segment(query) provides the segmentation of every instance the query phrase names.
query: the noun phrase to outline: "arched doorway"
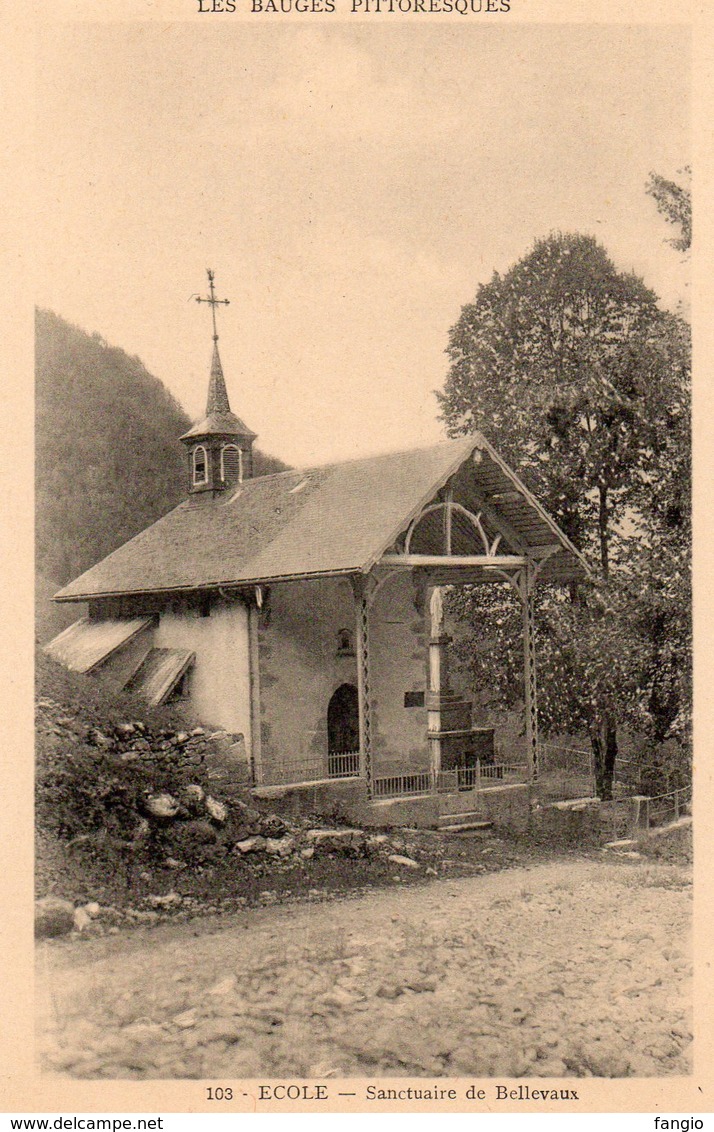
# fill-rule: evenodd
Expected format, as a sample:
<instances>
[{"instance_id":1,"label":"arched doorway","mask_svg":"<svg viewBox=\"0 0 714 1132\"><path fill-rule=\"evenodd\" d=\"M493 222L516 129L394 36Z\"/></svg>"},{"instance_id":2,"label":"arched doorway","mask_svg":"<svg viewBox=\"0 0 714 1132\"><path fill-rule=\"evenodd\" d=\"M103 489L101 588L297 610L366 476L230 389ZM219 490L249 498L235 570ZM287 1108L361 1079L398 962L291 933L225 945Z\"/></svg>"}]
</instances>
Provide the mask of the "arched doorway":
<instances>
[{"instance_id":1,"label":"arched doorway","mask_svg":"<svg viewBox=\"0 0 714 1132\"><path fill-rule=\"evenodd\" d=\"M359 722L358 691L354 685L345 683L336 689L329 702L327 714L328 748L328 774L332 777L340 777L353 775L359 773Z\"/></svg>"}]
</instances>

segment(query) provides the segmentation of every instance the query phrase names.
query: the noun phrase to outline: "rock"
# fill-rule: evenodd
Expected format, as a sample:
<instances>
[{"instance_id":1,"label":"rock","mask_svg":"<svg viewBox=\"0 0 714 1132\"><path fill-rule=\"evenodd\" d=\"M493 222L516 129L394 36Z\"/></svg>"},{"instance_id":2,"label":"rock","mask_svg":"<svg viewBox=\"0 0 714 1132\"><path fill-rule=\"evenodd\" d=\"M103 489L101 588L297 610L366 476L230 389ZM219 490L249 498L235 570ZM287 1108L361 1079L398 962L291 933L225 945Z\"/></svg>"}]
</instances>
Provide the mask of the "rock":
<instances>
[{"instance_id":1,"label":"rock","mask_svg":"<svg viewBox=\"0 0 714 1132\"><path fill-rule=\"evenodd\" d=\"M266 843L266 839L260 836L256 836L236 843L235 848L243 854L264 850Z\"/></svg>"},{"instance_id":2,"label":"rock","mask_svg":"<svg viewBox=\"0 0 714 1132\"><path fill-rule=\"evenodd\" d=\"M101 913L101 907L99 903L95 901L87 903L83 906L85 910L90 917L94 918L98 917Z\"/></svg>"},{"instance_id":3,"label":"rock","mask_svg":"<svg viewBox=\"0 0 714 1132\"><path fill-rule=\"evenodd\" d=\"M304 859L310 859L314 857L315 850L314 846L310 846L301 850L300 856Z\"/></svg>"},{"instance_id":4,"label":"rock","mask_svg":"<svg viewBox=\"0 0 714 1132\"><path fill-rule=\"evenodd\" d=\"M92 918L84 908L79 907L74 910L73 919L75 930L81 932L92 923Z\"/></svg>"},{"instance_id":5,"label":"rock","mask_svg":"<svg viewBox=\"0 0 714 1132\"><path fill-rule=\"evenodd\" d=\"M278 839L266 839L265 850L268 854L275 856L285 857L291 854L295 845L294 838L288 836Z\"/></svg>"},{"instance_id":6,"label":"rock","mask_svg":"<svg viewBox=\"0 0 714 1132\"><path fill-rule=\"evenodd\" d=\"M207 993L212 996L217 997L222 997L231 993L236 987L237 983L237 979L235 975L231 975L225 977L210 988Z\"/></svg>"},{"instance_id":7,"label":"rock","mask_svg":"<svg viewBox=\"0 0 714 1132\"><path fill-rule=\"evenodd\" d=\"M205 820L192 820L179 824L175 831L178 839L182 846L193 847L199 845L208 845L215 844L218 839L218 835L213 825Z\"/></svg>"},{"instance_id":8,"label":"rock","mask_svg":"<svg viewBox=\"0 0 714 1132\"><path fill-rule=\"evenodd\" d=\"M136 728L133 723L119 723L114 730L117 735L122 738L127 738L135 734Z\"/></svg>"},{"instance_id":9,"label":"rock","mask_svg":"<svg viewBox=\"0 0 714 1132\"><path fill-rule=\"evenodd\" d=\"M68 901L54 896L48 896L37 901L35 905L35 938L54 938L68 933L74 928L74 905Z\"/></svg>"},{"instance_id":10,"label":"rock","mask_svg":"<svg viewBox=\"0 0 714 1132\"><path fill-rule=\"evenodd\" d=\"M175 858L171 857L167 857L164 862L165 866L171 869L183 869L187 867L185 863L180 861Z\"/></svg>"},{"instance_id":11,"label":"rock","mask_svg":"<svg viewBox=\"0 0 714 1132\"><path fill-rule=\"evenodd\" d=\"M390 1000L394 1000L399 997L404 993L404 989L401 985L393 983L380 985L376 993L377 997L378 997Z\"/></svg>"},{"instance_id":12,"label":"rock","mask_svg":"<svg viewBox=\"0 0 714 1132\"><path fill-rule=\"evenodd\" d=\"M194 783L186 786L183 791L182 795L182 799L191 813L196 814L200 813L204 803L205 797L205 792L200 785Z\"/></svg>"},{"instance_id":13,"label":"rock","mask_svg":"<svg viewBox=\"0 0 714 1132\"><path fill-rule=\"evenodd\" d=\"M165 895L158 895L152 894L147 897L147 901L153 908L169 908L179 906L182 902L182 897L177 893L173 891Z\"/></svg>"},{"instance_id":14,"label":"rock","mask_svg":"<svg viewBox=\"0 0 714 1132\"><path fill-rule=\"evenodd\" d=\"M115 743L113 739L105 735L96 728L92 727L87 730L86 736L87 742L102 749L109 750L115 747Z\"/></svg>"},{"instance_id":15,"label":"rock","mask_svg":"<svg viewBox=\"0 0 714 1132\"><path fill-rule=\"evenodd\" d=\"M356 829L310 829L305 834L306 840L311 843L316 850L331 852L342 852L351 853L353 850L363 848L365 844L364 832Z\"/></svg>"},{"instance_id":16,"label":"rock","mask_svg":"<svg viewBox=\"0 0 714 1132\"><path fill-rule=\"evenodd\" d=\"M336 1007L341 1009L349 1007L359 1000L359 996L352 994L342 987L336 986L333 990L322 996L320 1000L323 1005Z\"/></svg>"},{"instance_id":17,"label":"rock","mask_svg":"<svg viewBox=\"0 0 714 1132\"><path fill-rule=\"evenodd\" d=\"M188 1029L196 1025L197 1019L197 1008L192 1008L177 1015L172 1018L172 1023L180 1029Z\"/></svg>"},{"instance_id":18,"label":"rock","mask_svg":"<svg viewBox=\"0 0 714 1132\"><path fill-rule=\"evenodd\" d=\"M265 816L261 815L260 820L260 833L267 838L277 839L287 832L288 826L278 815L272 814Z\"/></svg>"},{"instance_id":19,"label":"rock","mask_svg":"<svg viewBox=\"0 0 714 1132\"><path fill-rule=\"evenodd\" d=\"M406 987L414 993L435 992L437 985L436 979L426 977L422 978L417 976L409 979L406 983Z\"/></svg>"},{"instance_id":20,"label":"rock","mask_svg":"<svg viewBox=\"0 0 714 1132\"><path fill-rule=\"evenodd\" d=\"M421 865L412 858L395 854L390 854L387 859L393 863L411 869L420 869Z\"/></svg>"},{"instance_id":21,"label":"rock","mask_svg":"<svg viewBox=\"0 0 714 1132\"><path fill-rule=\"evenodd\" d=\"M168 793L158 793L146 797L144 801L144 807L152 816L160 818L169 819L175 817L178 813L180 809L180 805L174 796Z\"/></svg>"},{"instance_id":22,"label":"rock","mask_svg":"<svg viewBox=\"0 0 714 1132\"><path fill-rule=\"evenodd\" d=\"M205 801L205 807L206 811L212 820L221 824L225 823L228 817L228 809L226 805L210 796L206 796Z\"/></svg>"},{"instance_id":23,"label":"rock","mask_svg":"<svg viewBox=\"0 0 714 1132\"><path fill-rule=\"evenodd\" d=\"M384 845L389 842L388 836L384 834L374 834L367 837L366 842L367 847L372 848L376 848Z\"/></svg>"}]
</instances>

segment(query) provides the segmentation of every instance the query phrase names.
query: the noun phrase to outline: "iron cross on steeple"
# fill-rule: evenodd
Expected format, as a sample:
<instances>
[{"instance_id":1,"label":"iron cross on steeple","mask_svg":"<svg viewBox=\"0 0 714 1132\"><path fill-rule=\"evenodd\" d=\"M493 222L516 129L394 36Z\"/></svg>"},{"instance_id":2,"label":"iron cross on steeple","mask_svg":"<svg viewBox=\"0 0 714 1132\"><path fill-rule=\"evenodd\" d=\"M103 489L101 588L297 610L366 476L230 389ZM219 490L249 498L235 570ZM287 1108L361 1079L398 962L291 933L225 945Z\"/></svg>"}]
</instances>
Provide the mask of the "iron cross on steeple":
<instances>
[{"instance_id":1,"label":"iron cross on steeple","mask_svg":"<svg viewBox=\"0 0 714 1132\"><path fill-rule=\"evenodd\" d=\"M226 299L220 300L215 297L214 286L214 273L211 269L207 269L207 273L210 293L209 297L202 297L196 296L197 303L207 303L211 305L213 329L213 340L215 344L218 340L218 336L216 324L216 306L220 304L229 306L230 300Z\"/></svg>"}]
</instances>

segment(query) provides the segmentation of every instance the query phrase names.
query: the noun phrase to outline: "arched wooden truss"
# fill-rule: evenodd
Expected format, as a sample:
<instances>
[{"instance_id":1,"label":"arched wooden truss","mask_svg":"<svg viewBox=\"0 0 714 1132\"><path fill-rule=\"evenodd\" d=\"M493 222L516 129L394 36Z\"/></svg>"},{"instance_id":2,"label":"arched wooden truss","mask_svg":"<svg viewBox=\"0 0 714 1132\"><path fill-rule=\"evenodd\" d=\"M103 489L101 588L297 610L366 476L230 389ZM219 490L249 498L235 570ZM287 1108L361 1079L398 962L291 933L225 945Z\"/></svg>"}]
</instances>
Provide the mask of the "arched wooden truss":
<instances>
[{"instance_id":1,"label":"arched wooden truss","mask_svg":"<svg viewBox=\"0 0 714 1132\"><path fill-rule=\"evenodd\" d=\"M404 553L409 555L415 532L429 514L441 512L443 516L443 523L444 555L452 556L452 548L454 521L454 517L459 515L464 516L480 538L483 545L485 555L491 557L495 555L502 538L501 532L497 534L494 539L490 539L484 527L482 520L483 516L481 511L475 514L464 506L452 500L447 500L427 506L413 519L407 531L404 542Z\"/></svg>"}]
</instances>

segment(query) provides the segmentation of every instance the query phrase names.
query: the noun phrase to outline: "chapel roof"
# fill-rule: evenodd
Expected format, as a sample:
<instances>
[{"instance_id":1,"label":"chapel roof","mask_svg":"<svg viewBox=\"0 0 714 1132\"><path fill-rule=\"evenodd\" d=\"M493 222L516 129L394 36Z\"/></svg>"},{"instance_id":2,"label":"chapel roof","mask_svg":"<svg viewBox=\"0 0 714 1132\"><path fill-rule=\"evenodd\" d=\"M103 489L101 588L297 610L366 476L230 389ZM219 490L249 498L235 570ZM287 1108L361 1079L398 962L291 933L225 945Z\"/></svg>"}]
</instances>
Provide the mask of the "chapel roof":
<instances>
[{"instance_id":1,"label":"chapel roof","mask_svg":"<svg viewBox=\"0 0 714 1132\"><path fill-rule=\"evenodd\" d=\"M77 601L116 595L183 591L311 577L368 572L437 492L469 461L481 495L500 501L493 505L527 548L557 543L561 550L543 565L542 579L560 581L587 576L587 568L580 554L482 435L478 434L426 448L385 454L245 480L233 492L207 504L190 498L59 591L56 600Z\"/></svg>"}]
</instances>

